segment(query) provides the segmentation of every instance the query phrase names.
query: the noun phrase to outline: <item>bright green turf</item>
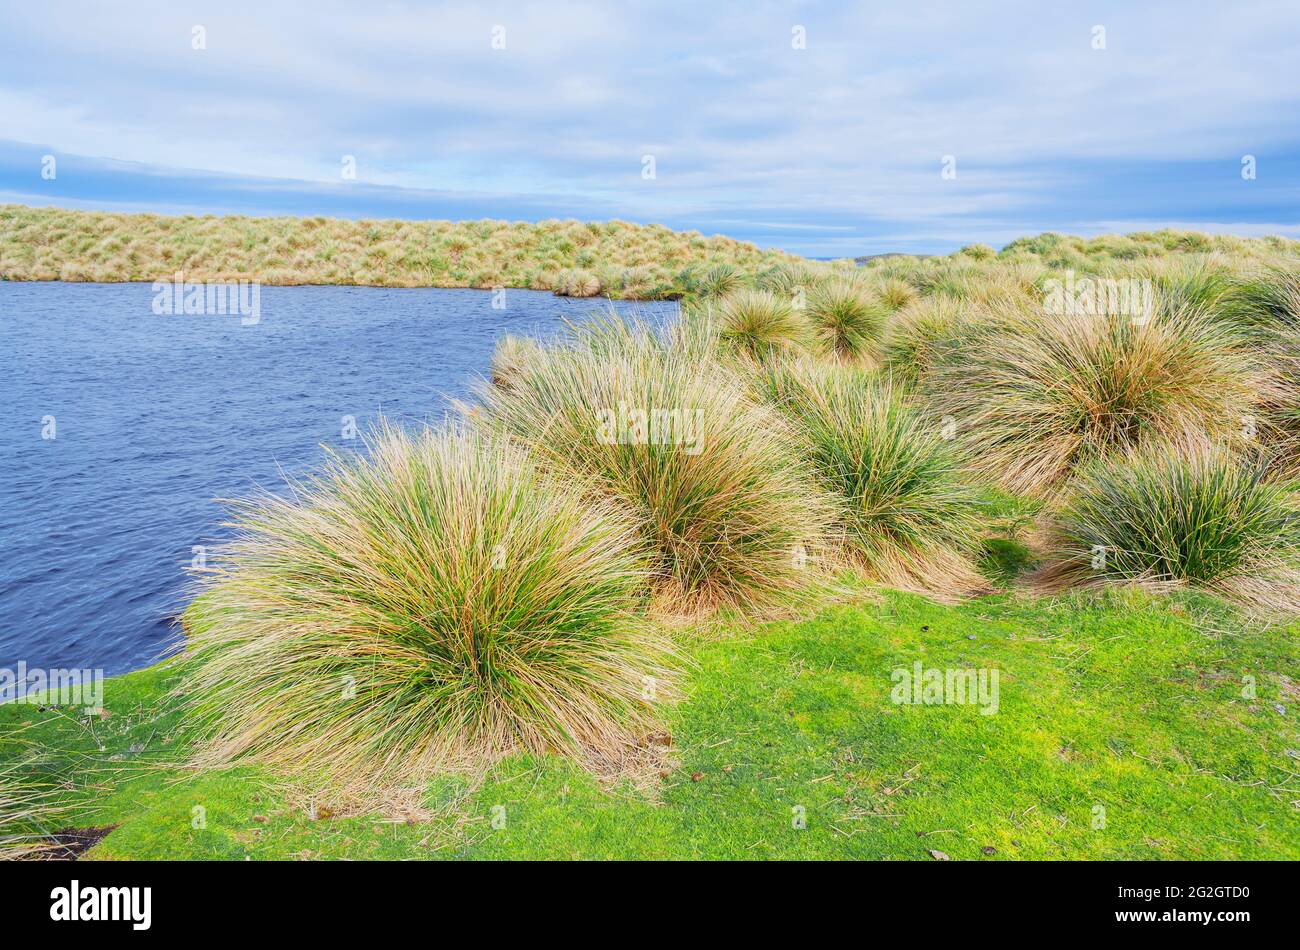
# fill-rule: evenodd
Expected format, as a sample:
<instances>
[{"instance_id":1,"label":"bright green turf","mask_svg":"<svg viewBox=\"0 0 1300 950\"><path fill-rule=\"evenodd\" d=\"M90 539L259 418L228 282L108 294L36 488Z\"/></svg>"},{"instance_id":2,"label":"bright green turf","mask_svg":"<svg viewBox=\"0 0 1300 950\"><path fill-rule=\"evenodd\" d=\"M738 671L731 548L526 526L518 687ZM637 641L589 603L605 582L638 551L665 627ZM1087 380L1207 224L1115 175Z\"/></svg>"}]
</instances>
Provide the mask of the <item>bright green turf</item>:
<instances>
[{"instance_id":1,"label":"bright green turf","mask_svg":"<svg viewBox=\"0 0 1300 950\"><path fill-rule=\"evenodd\" d=\"M0 729L30 722L22 736L50 749L33 777L72 780L69 801L88 802L62 825L120 825L89 857L105 858L467 857L472 858L930 858L930 848L960 859L1037 858L1300 858L1300 640L1293 629L1249 629L1215 602L1190 595L1161 599L1121 593L1104 599L1076 597L1052 603L1000 595L949 609L913 596L890 595L879 603L833 607L806 622L777 624L691 649L686 699L670 713L674 752L680 761L651 797L625 786L603 789L592 777L559 760L511 759L475 792L449 781L430 788L428 802L444 805L442 818L415 824L360 818L311 820L269 776L251 769L194 777L153 764L182 757L175 715L156 715L170 674L155 668L107 682L105 701L111 717L88 724L61 712L0 706ZM975 706L894 706L889 671L919 659L928 667L996 667L1001 671L1000 712L982 717ZM1256 677L1257 698L1242 698L1244 675ZM792 828L792 807L806 809L807 829ZM195 805L206 807L206 829L191 828ZM1015 545L1008 544L992 561L1014 564ZM505 828L491 827L495 805L504 806ZM1092 828L1096 805L1105 807L1106 827Z\"/></svg>"}]
</instances>

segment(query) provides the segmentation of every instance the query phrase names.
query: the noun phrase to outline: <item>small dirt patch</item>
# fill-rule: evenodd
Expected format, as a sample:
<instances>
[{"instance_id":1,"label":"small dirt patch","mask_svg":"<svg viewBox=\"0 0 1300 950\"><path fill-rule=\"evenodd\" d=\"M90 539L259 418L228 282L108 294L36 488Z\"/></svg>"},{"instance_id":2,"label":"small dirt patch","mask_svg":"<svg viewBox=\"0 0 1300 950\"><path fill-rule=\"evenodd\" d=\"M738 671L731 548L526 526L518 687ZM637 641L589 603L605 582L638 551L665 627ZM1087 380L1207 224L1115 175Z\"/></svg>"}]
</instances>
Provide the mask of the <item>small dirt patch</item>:
<instances>
[{"instance_id":1,"label":"small dirt patch","mask_svg":"<svg viewBox=\"0 0 1300 950\"><path fill-rule=\"evenodd\" d=\"M42 860L76 860L115 829L116 825L95 828L67 829L53 833L47 844L42 847L37 857Z\"/></svg>"}]
</instances>

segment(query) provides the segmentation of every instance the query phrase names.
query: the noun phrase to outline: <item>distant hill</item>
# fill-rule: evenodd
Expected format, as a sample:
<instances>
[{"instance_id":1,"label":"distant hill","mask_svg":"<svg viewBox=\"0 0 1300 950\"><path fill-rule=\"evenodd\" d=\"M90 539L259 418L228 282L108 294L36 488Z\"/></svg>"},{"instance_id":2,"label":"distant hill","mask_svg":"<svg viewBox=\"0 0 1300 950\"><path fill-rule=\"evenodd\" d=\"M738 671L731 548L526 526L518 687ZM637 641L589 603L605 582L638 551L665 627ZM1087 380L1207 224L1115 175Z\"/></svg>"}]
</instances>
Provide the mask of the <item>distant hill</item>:
<instances>
[{"instance_id":1,"label":"distant hill","mask_svg":"<svg viewBox=\"0 0 1300 950\"><path fill-rule=\"evenodd\" d=\"M0 204L0 280L126 282L171 279L180 271L188 281L255 280L268 285L314 284L401 287L518 288L548 290L569 296L656 299L680 297L704 272L723 266L749 277L776 265L801 262L805 259L723 236L620 221L582 222L575 220L516 221L358 220L311 217L178 216L94 212Z\"/></svg>"}]
</instances>

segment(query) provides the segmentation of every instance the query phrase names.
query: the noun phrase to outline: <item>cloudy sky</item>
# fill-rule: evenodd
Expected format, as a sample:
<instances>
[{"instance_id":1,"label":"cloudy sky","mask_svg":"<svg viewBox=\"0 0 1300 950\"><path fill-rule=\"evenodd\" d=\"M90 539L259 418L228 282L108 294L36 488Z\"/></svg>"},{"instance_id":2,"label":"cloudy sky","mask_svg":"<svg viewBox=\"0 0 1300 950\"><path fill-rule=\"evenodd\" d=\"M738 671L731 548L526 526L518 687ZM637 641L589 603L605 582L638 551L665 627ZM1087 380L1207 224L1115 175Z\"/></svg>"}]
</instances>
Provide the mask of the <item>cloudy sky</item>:
<instances>
[{"instance_id":1,"label":"cloudy sky","mask_svg":"<svg viewBox=\"0 0 1300 950\"><path fill-rule=\"evenodd\" d=\"M46 1L0 8L0 202L178 213L321 214L353 217L625 219L726 234L813 255L949 250L977 240L996 245L1044 229L1089 234L1169 225L1246 234L1279 233L1300 237L1300 5L1293 0L1133 2L728 2L364 3L116 2L99 6ZM56 156L55 178L41 177L44 155ZM1242 177L1243 156L1254 156L1255 178ZM355 158L356 179L344 178L345 155Z\"/></svg>"}]
</instances>

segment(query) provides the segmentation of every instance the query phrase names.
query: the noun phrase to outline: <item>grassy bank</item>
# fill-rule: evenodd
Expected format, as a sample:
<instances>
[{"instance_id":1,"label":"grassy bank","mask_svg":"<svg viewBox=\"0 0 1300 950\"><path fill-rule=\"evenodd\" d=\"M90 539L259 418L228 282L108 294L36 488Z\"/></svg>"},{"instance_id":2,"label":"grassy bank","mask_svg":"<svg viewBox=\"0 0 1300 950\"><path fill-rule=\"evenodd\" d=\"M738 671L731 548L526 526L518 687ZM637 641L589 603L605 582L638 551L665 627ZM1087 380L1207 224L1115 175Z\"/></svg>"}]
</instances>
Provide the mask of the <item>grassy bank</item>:
<instances>
[{"instance_id":1,"label":"grassy bank","mask_svg":"<svg viewBox=\"0 0 1300 950\"><path fill-rule=\"evenodd\" d=\"M83 722L61 710L2 706L0 723L17 726L48 751L31 766L33 779L67 786L61 826L116 826L89 858L834 858L931 860L931 849L961 860L1056 858L1300 858L1300 785L1295 777L1300 685L1290 680L1300 656L1294 631L1247 629L1210 598L1187 595L1164 601L1138 594L1037 601L1005 595L948 608L900 593L880 602L833 607L808 620L730 631L722 640L692 645L686 696L670 715L671 748L649 775L606 782L558 758L513 755L476 786L454 778L432 782L422 797L427 816L408 824L400 811L348 817L336 802L318 800L313 821L309 793L255 767L200 775L167 766L187 754L180 720L163 699L172 676L158 668L111 680L105 692L109 718ZM890 672L920 660L926 667L989 666L1002 671L998 715L983 716L975 706L892 704ZM1257 683L1255 699L1241 695L1248 675ZM797 805L804 809L806 829L792 827Z\"/></svg>"},{"instance_id":2,"label":"grassy bank","mask_svg":"<svg viewBox=\"0 0 1300 950\"><path fill-rule=\"evenodd\" d=\"M725 264L752 273L792 257L724 237L614 221L599 223L551 220L534 223L487 220L462 222L220 216L173 216L89 212L5 205L0 206L0 280L143 281L172 278L179 270L191 281L251 279L272 285L319 284L402 287L502 287L550 290L575 296L656 299L684 292L684 272Z\"/></svg>"}]
</instances>

